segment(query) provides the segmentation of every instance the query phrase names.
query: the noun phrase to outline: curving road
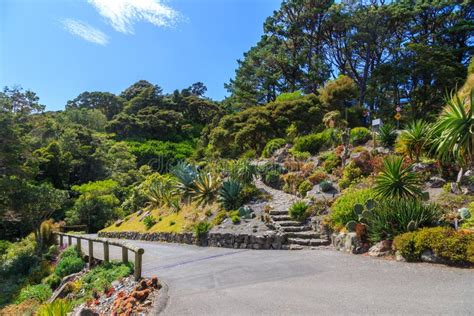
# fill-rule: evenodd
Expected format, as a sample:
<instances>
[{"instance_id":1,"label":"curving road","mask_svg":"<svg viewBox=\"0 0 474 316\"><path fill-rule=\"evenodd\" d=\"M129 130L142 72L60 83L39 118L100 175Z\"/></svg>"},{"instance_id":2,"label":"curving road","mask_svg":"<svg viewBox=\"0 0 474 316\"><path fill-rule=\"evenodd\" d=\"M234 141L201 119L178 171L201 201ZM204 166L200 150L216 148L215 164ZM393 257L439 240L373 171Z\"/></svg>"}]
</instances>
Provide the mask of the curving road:
<instances>
[{"instance_id":1,"label":"curving road","mask_svg":"<svg viewBox=\"0 0 474 316\"><path fill-rule=\"evenodd\" d=\"M424 264L411 264L346 254L327 249L294 251L252 250L238 250L222 248L204 248L186 245L136 241L131 242L145 249L143 272L145 276L157 275L169 285L169 300L163 315L305 315L360 314L433 314L472 315L474 311L474 270L451 268L443 266ZM110 247L111 258L121 258L120 248ZM101 258L101 247L96 247L97 255Z\"/></svg>"}]
</instances>

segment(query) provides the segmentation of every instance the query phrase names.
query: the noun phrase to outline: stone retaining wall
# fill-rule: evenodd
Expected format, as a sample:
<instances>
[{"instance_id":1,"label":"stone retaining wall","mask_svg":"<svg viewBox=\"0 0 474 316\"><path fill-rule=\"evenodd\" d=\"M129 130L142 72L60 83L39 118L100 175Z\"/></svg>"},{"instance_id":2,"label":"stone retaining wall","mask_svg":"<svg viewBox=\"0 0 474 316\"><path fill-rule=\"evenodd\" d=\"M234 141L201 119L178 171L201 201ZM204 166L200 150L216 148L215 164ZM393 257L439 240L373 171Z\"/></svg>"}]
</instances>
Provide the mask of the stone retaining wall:
<instances>
[{"instance_id":1,"label":"stone retaining wall","mask_svg":"<svg viewBox=\"0 0 474 316\"><path fill-rule=\"evenodd\" d=\"M126 239L135 240L156 241L178 243L190 244L202 246L207 246L231 248L246 249L287 249L286 240L283 236L272 231L270 231L263 234L253 235L254 234L234 233L224 233L212 232L201 238L195 237L193 233L174 233L160 232L150 233L128 232L99 232L97 236L107 238Z\"/></svg>"}]
</instances>

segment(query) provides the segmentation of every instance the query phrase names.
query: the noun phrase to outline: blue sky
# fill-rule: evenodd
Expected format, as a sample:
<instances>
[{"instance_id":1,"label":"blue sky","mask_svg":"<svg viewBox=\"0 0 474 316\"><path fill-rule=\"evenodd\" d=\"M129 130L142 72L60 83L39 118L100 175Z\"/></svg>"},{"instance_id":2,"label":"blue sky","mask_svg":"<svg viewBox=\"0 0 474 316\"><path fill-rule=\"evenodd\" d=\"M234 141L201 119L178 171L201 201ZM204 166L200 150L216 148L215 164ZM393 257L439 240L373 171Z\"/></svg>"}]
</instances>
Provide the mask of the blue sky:
<instances>
[{"instance_id":1,"label":"blue sky","mask_svg":"<svg viewBox=\"0 0 474 316\"><path fill-rule=\"evenodd\" d=\"M36 92L49 111L63 109L66 102L84 91L107 91L118 93L137 80L144 79L161 86L166 93L178 88L184 88L197 81L203 81L208 87L207 96L217 100L222 100L227 93L223 86L234 74L239 57L260 39L264 19L280 6L280 0L42 0L0 0L0 86L18 85Z\"/></svg>"}]
</instances>

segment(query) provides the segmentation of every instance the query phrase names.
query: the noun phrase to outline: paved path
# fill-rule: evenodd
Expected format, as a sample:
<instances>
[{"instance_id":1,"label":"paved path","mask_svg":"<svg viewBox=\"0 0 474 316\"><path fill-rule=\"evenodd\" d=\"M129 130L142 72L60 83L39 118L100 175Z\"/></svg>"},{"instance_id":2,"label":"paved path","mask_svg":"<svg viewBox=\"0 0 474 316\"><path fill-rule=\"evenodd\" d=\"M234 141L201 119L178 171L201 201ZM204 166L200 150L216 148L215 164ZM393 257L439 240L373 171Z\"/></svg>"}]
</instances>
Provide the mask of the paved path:
<instances>
[{"instance_id":1,"label":"paved path","mask_svg":"<svg viewBox=\"0 0 474 316\"><path fill-rule=\"evenodd\" d=\"M474 315L474 270L450 268L442 266L423 264L411 264L340 253L332 250L309 250L293 251L271 250L237 250L221 248L204 248L186 245L132 241L145 249L143 272L145 276L156 275L168 284L170 299L163 314L168 315L326 315L341 314L435 314ZM120 258L120 248L111 247L111 258ZM100 247L96 247L100 257Z\"/></svg>"}]
</instances>

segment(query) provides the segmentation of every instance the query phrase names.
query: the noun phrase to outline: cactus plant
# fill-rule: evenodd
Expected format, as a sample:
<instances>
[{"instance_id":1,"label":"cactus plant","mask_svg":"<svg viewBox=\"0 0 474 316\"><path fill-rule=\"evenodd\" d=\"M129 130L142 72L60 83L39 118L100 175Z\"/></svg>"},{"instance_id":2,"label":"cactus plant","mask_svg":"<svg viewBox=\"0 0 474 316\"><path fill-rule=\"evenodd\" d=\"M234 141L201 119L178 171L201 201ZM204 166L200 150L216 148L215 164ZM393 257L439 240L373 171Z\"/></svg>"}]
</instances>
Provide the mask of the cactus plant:
<instances>
[{"instance_id":1,"label":"cactus plant","mask_svg":"<svg viewBox=\"0 0 474 316\"><path fill-rule=\"evenodd\" d=\"M350 232L354 232L356 228L357 222L353 220L349 221L346 225L346 229Z\"/></svg>"},{"instance_id":2,"label":"cactus plant","mask_svg":"<svg viewBox=\"0 0 474 316\"><path fill-rule=\"evenodd\" d=\"M470 218L471 218L471 214L468 208L461 208L459 209L458 210L458 211L462 220L466 220Z\"/></svg>"}]
</instances>

